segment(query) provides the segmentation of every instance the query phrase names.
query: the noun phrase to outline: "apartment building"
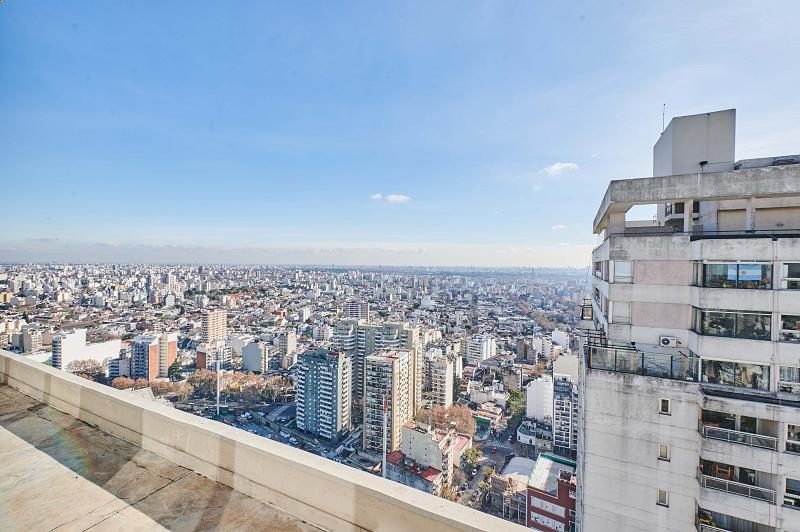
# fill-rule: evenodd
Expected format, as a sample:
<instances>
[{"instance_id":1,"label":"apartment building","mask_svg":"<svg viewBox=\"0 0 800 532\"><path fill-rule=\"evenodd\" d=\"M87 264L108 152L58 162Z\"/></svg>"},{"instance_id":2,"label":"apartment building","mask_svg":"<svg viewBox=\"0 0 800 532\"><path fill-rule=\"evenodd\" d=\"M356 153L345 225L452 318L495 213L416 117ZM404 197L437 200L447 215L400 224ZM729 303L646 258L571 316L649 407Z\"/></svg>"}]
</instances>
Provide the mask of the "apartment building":
<instances>
[{"instance_id":1,"label":"apartment building","mask_svg":"<svg viewBox=\"0 0 800 532\"><path fill-rule=\"evenodd\" d=\"M553 453L575 460L577 454L578 434L578 391L577 384L570 375L554 374L552 382L553 386Z\"/></svg>"},{"instance_id":2,"label":"apartment building","mask_svg":"<svg viewBox=\"0 0 800 532\"><path fill-rule=\"evenodd\" d=\"M263 373L271 369L276 369L276 362L278 362L278 357L274 356L270 356L270 346L264 342L254 340L245 344L241 349L242 361L242 369L245 371L255 371Z\"/></svg>"},{"instance_id":3,"label":"apartment building","mask_svg":"<svg viewBox=\"0 0 800 532\"><path fill-rule=\"evenodd\" d=\"M118 357L122 346L121 340L117 339L90 344L87 343L87 329L74 329L68 331L64 331L53 335L51 344L52 348L51 361L52 366L59 369L66 369L69 364L78 360L94 360L101 363Z\"/></svg>"},{"instance_id":4,"label":"apartment building","mask_svg":"<svg viewBox=\"0 0 800 532\"><path fill-rule=\"evenodd\" d=\"M800 263L800 155L735 161L735 110L674 118L654 146L653 177L610 182L593 223L602 243L594 249L591 302L582 311L585 350L579 378L578 523L581 530L748 531L800 530ZM656 219L641 222L625 218L634 205L656 205Z\"/></svg>"},{"instance_id":5,"label":"apartment building","mask_svg":"<svg viewBox=\"0 0 800 532\"><path fill-rule=\"evenodd\" d=\"M149 381L158 378L167 378L169 368L177 358L177 333L163 333L161 334L149 334L139 335L133 338L130 343L131 361L131 378L143 378Z\"/></svg>"},{"instance_id":6,"label":"apartment building","mask_svg":"<svg viewBox=\"0 0 800 532\"><path fill-rule=\"evenodd\" d=\"M527 509L526 523L529 528L546 531L561 532L572 532L576 517L575 509L576 505L576 463L572 461L547 453L541 453L537 458L527 483Z\"/></svg>"},{"instance_id":7,"label":"apartment building","mask_svg":"<svg viewBox=\"0 0 800 532\"><path fill-rule=\"evenodd\" d=\"M433 406L450 407L453 403L454 371L452 359L442 357L433 361L431 368L431 382L432 402Z\"/></svg>"},{"instance_id":8,"label":"apartment building","mask_svg":"<svg viewBox=\"0 0 800 532\"><path fill-rule=\"evenodd\" d=\"M217 371L217 363L221 369L226 370L232 369L232 347L222 340L218 340L208 343L203 343L197 346L196 353L196 369L207 369L213 371Z\"/></svg>"},{"instance_id":9,"label":"apartment building","mask_svg":"<svg viewBox=\"0 0 800 532\"><path fill-rule=\"evenodd\" d=\"M409 421L402 425L400 450L393 451L387 457L387 478L439 496L442 488L451 486L456 454L460 455L456 450L464 437L460 436L453 430L448 431L436 430L425 424Z\"/></svg>"},{"instance_id":10,"label":"apartment building","mask_svg":"<svg viewBox=\"0 0 800 532\"><path fill-rule=\"evenodd\" d=\"M296 417L297 428L329 441L337 441L351 430L351 360L342 353L322 349L307 352L298 358L299 369L296 376L297 404Z\"/></svg>"},{"instance_id":11,"label":"apartment building","mask_svg":"<svg viewBox=\"0 0 800 532\"><path fill-rule=\"evenodd\" d=\"M421 405L424 368L424 362L419 328L403 323L368 324L363 320L344 320L334 327L333 340L333 347L353 358L353 392L355 397L362 398L364 394L365 359L380 350L388 348L401 349L409 352L413 394L411 406L413 412Z\"/></svg>"},{"instance_id":12,"label":"apartment building","mask_svg":"<svg viewBox=\"0 0 800 532\"><path fill-rule=\"evenodd\" d=\"M348 319L362 320L362 319L368 322L370 318L369 311L369 301L358 300L360 301L350 301L345 304L345 314Z\"/></svg>"},{"instance_id":13,"label":"apartment building","mask_svg":"<svg viewBox=\"0 0 800 532\"><path fill-rule=\"evenodd\" d=\"M479 364L482 361L495 356L496 354L496 339L487 334L477 334L471 336L468 341L466 354L467 356L467 363L475 365Z\"/></svg>"},{"instance_id":14,"label":"apartment building","mask_svg":"<svg viewBox=\"0 0 800 532\"><path fill-rule=\"evenodd\" d=\"M386 443L388 452L399 449L403 425L413 418L412 399L414 392L412 388L413 378L411 361L413 354L407 350L385 349L365 358L366 371L365 376L363 443L364 449L376 452L382 452L384 439L383 429L384 399L388 409L388 417Z\"/></svg>"},{"instance_id":15,"label":"apartment building","mask_svg":"<svg viewBox=\"0 0 800 532\"><path fill-rule=\"evenodd\" d=\"M202 314L202 342L207 343L213 342L219 340L225 340L227 337L227 311L224 309L205 310Z\"/></svg>"}]
</instances>

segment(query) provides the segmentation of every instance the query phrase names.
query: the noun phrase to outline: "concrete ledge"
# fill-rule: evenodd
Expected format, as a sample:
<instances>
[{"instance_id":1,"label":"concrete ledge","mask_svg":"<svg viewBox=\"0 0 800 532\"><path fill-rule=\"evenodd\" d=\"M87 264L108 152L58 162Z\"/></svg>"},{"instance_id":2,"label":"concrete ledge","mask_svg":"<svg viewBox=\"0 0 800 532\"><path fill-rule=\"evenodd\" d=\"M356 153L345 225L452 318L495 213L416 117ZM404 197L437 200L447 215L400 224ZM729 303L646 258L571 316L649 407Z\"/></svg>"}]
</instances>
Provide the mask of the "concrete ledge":
<instances>
[{"instance_id":1,"label":"concrete ledge","mask_svg":"<svg viewBox=\"0 0 800 532\"><path fill-rule=\"evenodd\" d=\"M325 529L336 530L493 530L524 530L520 526L396 483L382 479L323 458L225 425L136 397L131 394L98 384L0 350L0 378L3 382L44 403L111 434Z\"/></svg>"}]
</instances>

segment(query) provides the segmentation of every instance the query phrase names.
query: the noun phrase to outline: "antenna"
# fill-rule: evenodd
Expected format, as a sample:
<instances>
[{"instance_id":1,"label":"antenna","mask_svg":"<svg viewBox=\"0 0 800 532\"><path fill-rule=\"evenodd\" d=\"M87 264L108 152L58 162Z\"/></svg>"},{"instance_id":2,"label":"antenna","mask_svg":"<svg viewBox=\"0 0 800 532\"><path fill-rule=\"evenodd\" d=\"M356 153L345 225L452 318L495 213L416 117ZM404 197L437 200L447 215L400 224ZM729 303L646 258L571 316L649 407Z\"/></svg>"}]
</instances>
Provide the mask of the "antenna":
<instances>
[{"instance_id":1,"label":"antenna","mask_svg":"<svg viewBox=\"0 0 800 532\"><path fill-rule=\"evenodd\" d=\"M665 128L665 110L666 104L663 104L662 109L662 134Z\"/></svg>"}]
</instances>

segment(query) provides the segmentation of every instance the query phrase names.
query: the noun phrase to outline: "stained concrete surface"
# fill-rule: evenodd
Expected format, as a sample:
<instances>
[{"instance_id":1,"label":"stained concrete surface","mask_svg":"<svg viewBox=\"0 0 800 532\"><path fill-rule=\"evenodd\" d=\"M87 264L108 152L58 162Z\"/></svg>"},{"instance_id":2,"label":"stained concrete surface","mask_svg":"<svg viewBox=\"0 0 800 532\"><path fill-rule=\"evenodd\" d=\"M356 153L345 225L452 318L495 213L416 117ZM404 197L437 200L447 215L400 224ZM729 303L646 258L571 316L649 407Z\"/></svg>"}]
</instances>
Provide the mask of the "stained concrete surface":
<instances>
[{"instance_id":1,"label":"stained concrete surface","mask_svg":"<svg viewBox=\"0 0 800 532\"><path fill-rule=\"evenodd\" d=\"M0 529L33 531L114 530L271 530L288 532L318 530L312 525L223 485L208 479L36 401L8 386L0 386Z\"/></svg>"}]
</instances>

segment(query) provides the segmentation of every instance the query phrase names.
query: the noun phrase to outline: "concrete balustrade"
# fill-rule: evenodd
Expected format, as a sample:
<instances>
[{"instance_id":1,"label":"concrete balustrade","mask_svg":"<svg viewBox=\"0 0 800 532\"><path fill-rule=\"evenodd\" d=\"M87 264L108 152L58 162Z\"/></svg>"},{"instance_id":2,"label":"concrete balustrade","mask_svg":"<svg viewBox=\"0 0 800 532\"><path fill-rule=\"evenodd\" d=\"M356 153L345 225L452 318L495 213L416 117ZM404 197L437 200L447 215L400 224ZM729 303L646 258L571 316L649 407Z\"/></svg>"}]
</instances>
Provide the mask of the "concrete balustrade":
<instances>
[{"instance_id":1,"label":"concrete balustrade","mask_svg":"<svg viewBox=\"0 0 800 532\"><path fill-rule=\"evenodd\" d=\"M0 378L2 382L50 406L120 438L322 528L333 530L493 530L523 530L519 526L463 506L261 437L105 386L75 376L5 351L0 351Z\"/></svg>"}]
</instances>

